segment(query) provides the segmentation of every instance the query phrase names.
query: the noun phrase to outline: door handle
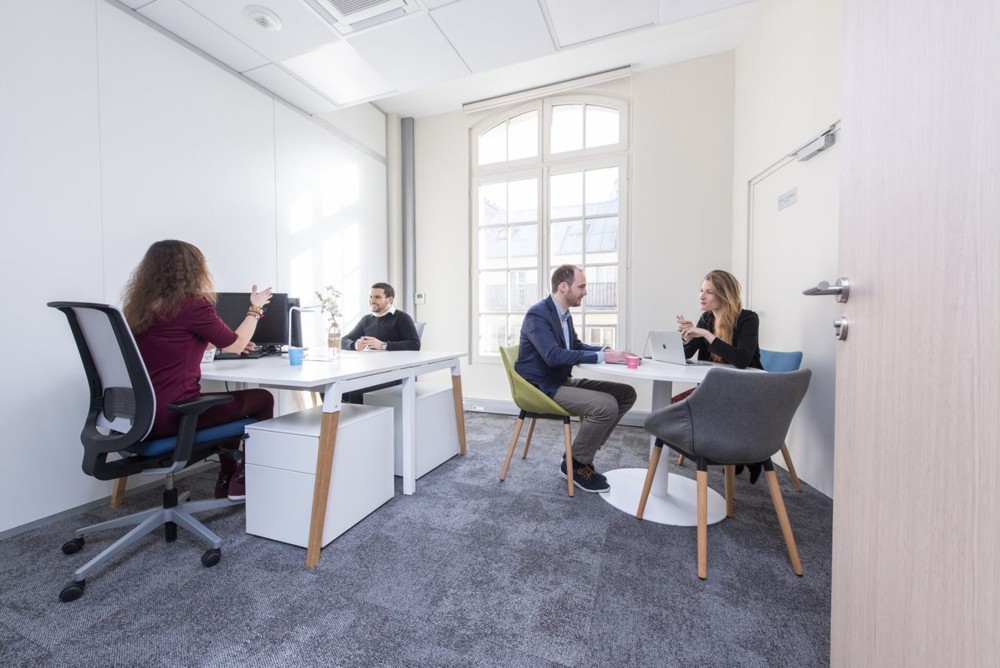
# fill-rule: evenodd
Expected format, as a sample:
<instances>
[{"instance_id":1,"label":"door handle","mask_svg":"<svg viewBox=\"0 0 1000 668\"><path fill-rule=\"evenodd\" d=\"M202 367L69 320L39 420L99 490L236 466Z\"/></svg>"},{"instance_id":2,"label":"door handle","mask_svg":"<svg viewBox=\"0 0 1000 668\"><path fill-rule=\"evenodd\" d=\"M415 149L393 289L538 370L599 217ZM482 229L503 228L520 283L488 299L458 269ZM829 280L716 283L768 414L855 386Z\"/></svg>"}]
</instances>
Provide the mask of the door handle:
<instances>
[{"instance_id":1,"label":"door handle","mask_svg":"<svg viewBox=\"0 0 1000 668\"><path fill-rule=\"evenodd\" d=\"M837 279L836 283L833 287L826 281L820 281L813 287L808 288L802 291L802 294L807 296L828 295L832 295L836 296L836 301L840 303L847 303L850 289L850 281L845 277L841 277Z\"/></svg>"}]
</instances>

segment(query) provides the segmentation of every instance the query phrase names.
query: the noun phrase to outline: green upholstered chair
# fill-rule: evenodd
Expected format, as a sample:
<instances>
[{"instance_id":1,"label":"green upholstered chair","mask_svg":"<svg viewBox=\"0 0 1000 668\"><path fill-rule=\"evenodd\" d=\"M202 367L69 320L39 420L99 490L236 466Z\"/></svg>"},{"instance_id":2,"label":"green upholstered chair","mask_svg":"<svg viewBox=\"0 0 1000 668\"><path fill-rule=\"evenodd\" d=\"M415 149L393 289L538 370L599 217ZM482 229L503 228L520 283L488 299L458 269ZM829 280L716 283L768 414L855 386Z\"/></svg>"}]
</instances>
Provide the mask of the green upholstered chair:
<instances>
[{"instance_id":1,"label":"green upholstered chair","mask_svg":"<svg viewBox=\"0 0 1000 668\"><path fill-rule=\"evenodd\" d=\"M505 478L526 417L530 418L522 459L526 459L535 425L537 419L557 419L563 422L567 474L568 494L572 497L574 493L570 421L575 416L562 408L543 392L515 372L514 363L518 356L519 347L515 345L500 348L501 357L509 380L512 397L516 405L520 410L500 476L502 482Z\"/></svg>"}]
</instances>

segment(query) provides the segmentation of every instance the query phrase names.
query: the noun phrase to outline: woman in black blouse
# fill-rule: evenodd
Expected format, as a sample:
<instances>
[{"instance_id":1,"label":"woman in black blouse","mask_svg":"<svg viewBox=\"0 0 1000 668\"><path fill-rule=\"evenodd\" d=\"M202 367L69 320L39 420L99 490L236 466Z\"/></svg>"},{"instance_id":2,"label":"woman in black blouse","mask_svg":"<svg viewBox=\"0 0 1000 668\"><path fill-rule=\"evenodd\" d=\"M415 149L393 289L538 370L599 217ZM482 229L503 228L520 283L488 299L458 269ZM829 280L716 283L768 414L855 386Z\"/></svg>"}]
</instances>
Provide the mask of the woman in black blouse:
<instances>
[{"instance_id":1,"label":"woman in black blouse","mask_svg":"<svg viewBox=\"0 0 1000 668\"><path fill-rule=\"evenodd\" d=\"M742 308L740 295L741 287L738 281L731 273L721 270L713 270L705 277L700 290L699 303L703 312L696 325L681 315L677 316L678 329L684 341L685 356L689 358L696 354L699 360L709 360L728 364L741 369L749 367L762 369L758 339L759 319L756 313ZM755 483L762 469L762 463L748 465L751 483ZM736 473L742 472L743 466L737 466ZM686 394L673 399L683 398Z\"/></svg>"},{"instance_id":2,"label":"woman in black blouse","mask_svg":"<svg viewBox=\"0 0 1000 668\"><path fill-rule=\"evenodd\" d=\"M677 316L678 330L682 335L686 358L697 354L699 359L730 364L740 369L749 367L762 369L758 339L759 319L756 313L742 308L740 296L741 287L737 279L730 273L722 270L713 270L705 277L700 290L699 304L703 312L696 325L682 316Z\"/></svg>"}]
</instances>

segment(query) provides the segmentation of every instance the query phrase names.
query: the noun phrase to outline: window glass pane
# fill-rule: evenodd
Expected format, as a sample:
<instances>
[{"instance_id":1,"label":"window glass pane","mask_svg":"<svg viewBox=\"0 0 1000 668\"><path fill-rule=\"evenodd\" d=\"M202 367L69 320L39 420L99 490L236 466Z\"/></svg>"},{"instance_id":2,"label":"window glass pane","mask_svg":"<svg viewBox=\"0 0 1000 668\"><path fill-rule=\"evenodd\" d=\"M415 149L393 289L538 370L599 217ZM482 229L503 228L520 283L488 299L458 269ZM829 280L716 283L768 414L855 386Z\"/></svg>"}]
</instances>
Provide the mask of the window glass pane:
<instances>
[{"instance_id":1,"label":"window glass pane","mask_svg":"<svg viewBox=\"0 0 1000 668\"><path fill-rule=\"evenodd\" d=\"M618 319L618 313L594 313L589 311L585 314L582 328L578 328L578 334L585 343L595 345L607 346L617 349L618 345L617 339Z\"/></svg>"},{"instance_id":2,"label":"window glass pane","mask_svg":"<svg viewBox=\"0 0 1000 668\"><path fill-rule=\"evenodd\" d=\"M499 348L503 345L507 345L507 315L480 315L478 326L479 338L479 353L485 355L499 355Z\"/></svg>"},{"instance_id":3,"label":"window glass pane","mask_svg":"<svg viewBox=\"0 0 1000 668\"><path fill-rule=\"evenodd\" d=\"M618 210L618 167L607 168L587 171L585 175L585 191L586 215L616 214Z\"/></svg>"},{"instance_id":4,"label":"window glass pane","mask_svg":"<svg viewBox=\"0 0 1000 668\"><path fill-rule=\"evenodd\" d=\"M509 316L508 320L507 339L507 345L514 345L519 343L520 336L520 332L523 322L523 314L516 313Z\"/></svg>"},{"instance_id":5,"label":"window glass pane","mask_svg":"<svg viewBox=\"0 0 1000 668\"><path fill-rule=\"evenodd\" d=\"M599 267L589 266L585 268L587 279L587 290L588 294L584 302L588 313L594 310L617 310L618 304L618 267L613 265Z\"/></svg>"},{"instance_id":6,"label":"window glass pane","mask_svg":"<svg viewBox=\"0 0 1000 668\"><path fill-rule=\"evenodd\" d=\"M508 245L508 227L494 227L492 228L480 228L479 233L479 269L502 269L507 267Z\"/></svg>"},{"instance_id":7,"label":"window glass pane","mask_svg":"<svg viewBox=\"0 0 1000 668\"><path fill-rule=\"evenodd\" d=\"M538 111L531 111L510 119L508 127L508 149L507 160L514 160L538 156Z\"/></svg>"},{"instance_id":8,"label":"window glass pane","mask_svg":"<svg viewBox=\"0 0 1000 668\"><path fill-rule=\"evenodd\" d=\"M578 172L556 175L550 177L550 216L554 219L573 217L582 215L583 203L583 172Z\"/></svg>"},{"instance_id":9,"label":"window glass pane","mask_svg":"<svg viewBox=\"0 0 1000 668\"><path fill-rule=\"evenodd\" d=\"M509 222L513 223L520 222L534 222L538 220L538 179L534 178L508 182L509 214Z\"/></svg>"},{"instance_id":10,"label":"window glass pane","mask_svg":"<svg viewBox=\"0 0 1000 668\"><path fill-rule=\"evenodd\" d=\"M478 165L484 165L499 162L504 162L507 158L506 152L507 146L507 123L503 122L491 129L479 135L478 140Z\"/></svg>"},{"instance_id":11,"label":"window glass pane","mask_svg":"<svg viewBox=\"0 0 1000 668\"><path fill-rule=\"evenodd\" d=\"M538 226L534 224L508 227L510 240L509 251L509 267L536 267L538 262Z\"/></svg>"},{"instance_id":12,"label":"window glass pane","mask_svg":"<svg viewBox=\"0 0 1000 668\"><path fill-rule=\"evenodd\" d=\"M586 140L585 144L587 148L617 144L619 140L619 111L607 107L587 105L586 110Z\"/></svg>"},{"instance_id":13,"label":"window glass pane","mask_svg":"<svg viewBox=\"0 0 1000 668\"><path fill-rule=\"evenodd\" d=\"M586 263L616 263L618 258L618 218L614 217L589 219L586 223L585 240Z\"/></svg>"},{"instance_id":14,"label":"window glass pane","mask_svg":"<svg viewBox=\"0 0 1000 668\"><path fill-rule=\"evenodd\" d=\"M552 154L583 149L583 105L557 105L552 108L551 131L551 150Z\"/></svg>"},{"instance_id":15,"label":"window glass pane","mask_svg":"<svg viewBox=\"0 0 1000 668\"><path fill-rule=\"evenodd\" d=\"M583 224L579 219L573 221L555 222L550 225L550 260L552 265L557 266L564 264L582 265L583 259Z\"/></svg>"},{"instance_id":16,"label":"window glass pane","mask_svg":"<svg viewBox=\"0 0 1000 668\"><path fill-rule=\"evenodd\" d=\"M510 311L514 313L523 313L541 298L538 293L537 271L512 271L509 278L510 292Z\"/></svg>"},{"instance_id":17,"label":"window glass pane","mask_svg":"<svg viewBox=\"0 0 1000 668\"><path fill-rule=\"evenodd\" d=\"M507 183L502 183L480 185L478 190L479 208L479 226L502 224L507 222L506 200L507 196Z\"/></svg>"},{"instance_id":18,"label":"window glass pane","mask_svg":"<svg viewBox=\"0 0 1000 668\"><path fill-rule=\"evenodd\" d=\"M507 271L485 271L479 273L479 281L480 293L479 308L481 312L489 312L494 313L507 311Z\"/></svg>"}]
</instances>

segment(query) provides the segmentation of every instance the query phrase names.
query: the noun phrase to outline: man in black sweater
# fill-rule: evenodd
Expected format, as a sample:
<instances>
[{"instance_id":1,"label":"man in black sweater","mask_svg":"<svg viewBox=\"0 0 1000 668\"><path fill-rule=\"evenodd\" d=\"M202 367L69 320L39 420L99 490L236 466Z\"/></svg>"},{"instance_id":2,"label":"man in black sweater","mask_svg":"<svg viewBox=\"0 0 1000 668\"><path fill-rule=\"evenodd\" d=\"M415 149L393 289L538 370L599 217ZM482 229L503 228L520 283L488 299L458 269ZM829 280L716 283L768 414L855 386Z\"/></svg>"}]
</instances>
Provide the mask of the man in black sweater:
<instances>
[{"instance_id":1,"label":"man in black sweater","mask_svg":"<svg viewBox=\"0 0 1000 668\"><path fill-rule=\"evenodd\" d=\"M420 350L420 340L413 319L406 313L396 309L393 305L395 293L393 287L387 283L380 282L372 285L369 300L371 313L363 316L354 328L340 340L344 350L373 351L392 351L405 350L416 351ZM343 394L343 402L350 403L362 403L364 393L398 384L398 381Z\"/></svg>"}]
</instances>

